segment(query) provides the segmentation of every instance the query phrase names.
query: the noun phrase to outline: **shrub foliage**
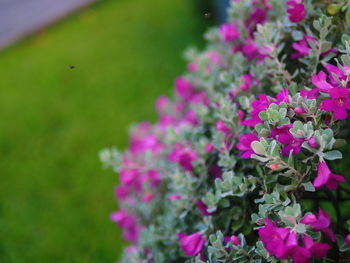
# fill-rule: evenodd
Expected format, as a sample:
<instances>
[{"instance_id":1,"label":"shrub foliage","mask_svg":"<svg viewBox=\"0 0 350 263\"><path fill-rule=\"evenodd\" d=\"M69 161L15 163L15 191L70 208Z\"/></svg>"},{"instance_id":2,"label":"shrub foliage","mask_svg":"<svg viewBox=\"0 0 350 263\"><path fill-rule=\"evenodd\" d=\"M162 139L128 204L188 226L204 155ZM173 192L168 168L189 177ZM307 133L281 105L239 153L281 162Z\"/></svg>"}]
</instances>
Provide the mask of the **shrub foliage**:
<instances>
[{"instance_id":1,"label":"shrub foliage","mask_svg":"<svg viewBox=\"0 0 350 263\"><path fill-rule=\"evenodd\" d=\"M251 262L350 262L349 253L350 238L348 225L349 213L346 204L350 197L350 190L346 176L334 173L341 159L349 132L347 121L350 108L350 33L350 2L346 0L333 1L329 0L236 0L231 3L228 22L205 33L208 44L203 52L190 48L185 54L189 61L187 73L175 80L175 93L172 99L162 96L155 102L159 118L155 124L144 122L132 128L129 147L123 154L115 149L101 151L101 160L120 174L120 185L115 189L120 208L110 216L123 230L124 238L132 244L125 251L122 263L161 263L194 262L198 263Z\"/></svg>"}]
</instances>

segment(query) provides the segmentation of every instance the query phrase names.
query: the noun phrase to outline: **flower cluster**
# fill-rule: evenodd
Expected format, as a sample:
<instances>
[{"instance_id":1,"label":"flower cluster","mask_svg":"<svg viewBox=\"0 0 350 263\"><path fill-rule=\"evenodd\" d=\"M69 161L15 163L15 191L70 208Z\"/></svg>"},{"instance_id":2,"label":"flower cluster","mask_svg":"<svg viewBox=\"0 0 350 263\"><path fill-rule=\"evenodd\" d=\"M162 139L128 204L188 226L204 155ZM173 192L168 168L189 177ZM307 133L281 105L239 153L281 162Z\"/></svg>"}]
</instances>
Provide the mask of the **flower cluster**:
<instances>
[{"instance_id":1,"label":"flower cluster","mask_svg":"<svg viewBox=\"0 0 350 263\"><path fill-rule=\"evenodd\" d=\"M132 244L124 253L122 263L202 262L292 262L297 263L320 262L348 262L350 254L349 224L345 220L350 211L344 203L350 199L350 189L348 185L346 163L340 162L349 131L347 120L350 107L350 20L348 16L350 5L348 1L298 0L232 0L227 23L207 32L208 45L202 53L192 49L185 53L189 61L188 72L176 79L173 99L163 96L159 97L155 105L158 116L156 124L142 123L132 129L129 147L123 154L114 149L101 151L101 161L119 173L120 185L115 189L120 208L110 216L123 231L124 238Z\"/></svg>"}]
</instances>

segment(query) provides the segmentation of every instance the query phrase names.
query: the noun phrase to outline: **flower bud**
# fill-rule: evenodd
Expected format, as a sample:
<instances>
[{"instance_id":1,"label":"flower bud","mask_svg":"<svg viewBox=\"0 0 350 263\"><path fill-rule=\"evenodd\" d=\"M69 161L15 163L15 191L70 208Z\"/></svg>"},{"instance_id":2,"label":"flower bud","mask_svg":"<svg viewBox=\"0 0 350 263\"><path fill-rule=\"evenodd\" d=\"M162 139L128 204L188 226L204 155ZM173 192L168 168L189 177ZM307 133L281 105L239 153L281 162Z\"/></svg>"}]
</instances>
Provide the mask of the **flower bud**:
<instances>
[{"instance_id":1,"label":"flower bud","mask_svg":"<svg viewBox=\"0 0 350 263\"><path fill-rule=\"evenodd\" d=\"M215 147L211 144L207 144L205 148L205 151L208 153L212 152L214 148Z\"/></svg>"},{"instance_id":2,"label":"flower bud","mask_svg":"<svg viewBox=\"0 0 350 263\"><path fill-rule=\"evenodd\" d=\"M271 164L269 168L274 171L276 171L280 169L281 167L277 164Z\"/></svg>"},{"instance_id":3,"label":"flower bud","mask_svg":"<svg viewBox=\"0 0 350 263\"><path fill-rule=\"evenodd\" d=\"M237 236L233 235L230 237L230 241L231 241L233 245L237 246L241 244L241 243Z\"/></svg>"},{"instance_id":4,"label":"flower bud","mask_svg":"<svg viewBox=\"0 0 350 263\"><path fill-rule=\"evenodd\" d=\"M294 110L295 113L299 115L305 114L306 113L306 109L305 111L304 109L300 107L296 107Z\"/></svg>"},{"instance_id":5,"label":"flower bud","mask_svg":"<svg viewBox=\"0 0 350 263\"><path fill-rule=\"evenodd\" d=\"M319 146L317 142L314 137L311 137L308 142L309 146L314 148L318 146Z\"/></svg>"}]
</instances>

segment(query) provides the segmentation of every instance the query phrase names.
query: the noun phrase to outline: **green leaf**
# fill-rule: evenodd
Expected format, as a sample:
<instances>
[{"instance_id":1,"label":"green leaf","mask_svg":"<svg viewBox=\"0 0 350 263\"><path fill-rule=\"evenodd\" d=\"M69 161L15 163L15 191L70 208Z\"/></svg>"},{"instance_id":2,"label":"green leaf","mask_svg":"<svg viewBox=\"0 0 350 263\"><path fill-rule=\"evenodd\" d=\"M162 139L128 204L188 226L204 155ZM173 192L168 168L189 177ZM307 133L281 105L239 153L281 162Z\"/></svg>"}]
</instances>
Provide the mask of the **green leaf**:
<instances>
[{"instance_id":1,"label":"green leaf","mask_svg":"<svg viewBox=\"0 0 350 263\"><path fill-rule=\"evenodd\" d=\"M345 17L347 24L350 24L350 7L348 7L346 12Z\"/></svg>"},{"instance_id":2,"label":"green leaf","mask_svg":"<svg viewBox=\"0 0 350 263\"><path fill-rule=\"evenodd\" d=\"M339 12L342 7L342 5L340 4L329 4L327 7L327 12L331 15L335 15Z\"/></svg>"},{"instance_id":3,"label":"green leaf","mask_svg":"<svg viewBox=\"0 0 350 263\"><path fill-rule=\"evenodd\" d=\"M251 148L252 148L254 152L260 155L264 155L262 156L266 155L266 151L262 144L258 141L253 141L251 144Z\"/></svg>"},{"instance_id":4,"label":"green leaf","mask_svg":"<svg viewBox=\"0 0 350 263\"><path fill-rule=\"evenodd\" d=\"M311 182L305 182L307 183L303 183L302 186L304 187L305 191L314 192L315 192L315 188Z\"/></svg>"},{"instance_id":5,"label":"green leaf","mask_svg":"<svg viewBox=\"0 0 350 263\"><path fill-rule=\"evenodd\" d=\"M341 152L337 150L332 150L334 151L330 151L323 154L325 155L323 157L328 160L331 160L342 159L342 154Z\"/></svg>"}]
</instances>

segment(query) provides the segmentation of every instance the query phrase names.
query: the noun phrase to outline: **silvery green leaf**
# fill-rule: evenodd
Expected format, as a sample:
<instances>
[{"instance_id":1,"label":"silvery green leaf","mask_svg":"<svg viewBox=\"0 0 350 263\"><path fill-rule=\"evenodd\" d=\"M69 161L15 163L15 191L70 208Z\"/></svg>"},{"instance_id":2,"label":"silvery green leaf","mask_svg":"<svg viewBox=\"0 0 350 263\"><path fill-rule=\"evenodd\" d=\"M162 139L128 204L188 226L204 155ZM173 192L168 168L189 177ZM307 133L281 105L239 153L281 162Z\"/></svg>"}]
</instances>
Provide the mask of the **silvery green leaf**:
<instances>
[{"instance_id":1,"label":"silvery green leaf","mask_svg":"<svg viewBox=\"0 0 350 263\"><path fill-rule=\"evenodd\" d=\"M337 150L332 150L334 151L325 152L323 156L325 159L330 160L342 159L342 154L341 152Z\"/></svg>"},{"instance_id":2,"label":"silvery green leaf","mask_svg":"<svg viewBox=\"0 0 350 263\"><path fill-rule=\"evenodd\" d=\"M305 191L314 192L315 192L315 188L311 182L305 182L307 183L303 183L302 186L304 187Z\"/></svg>"},{"instance_id":3,"label":"silvery green leaf","mask_svg":"<svg viewBox=\"0 0 350 263\"><path fill-rule=\"evenodd\" d=\"M264 147L261 142L257 141L253 141L251 144L251 148L252 148L254 152L260 155L265 156L267 153Z\"/></svg>"}]
</instances>

